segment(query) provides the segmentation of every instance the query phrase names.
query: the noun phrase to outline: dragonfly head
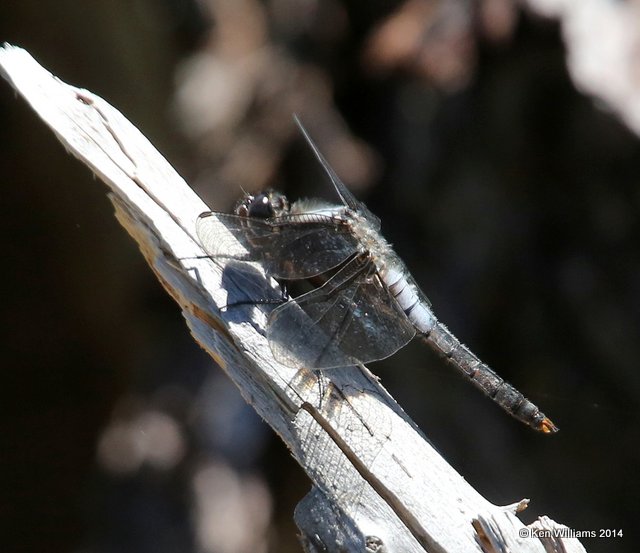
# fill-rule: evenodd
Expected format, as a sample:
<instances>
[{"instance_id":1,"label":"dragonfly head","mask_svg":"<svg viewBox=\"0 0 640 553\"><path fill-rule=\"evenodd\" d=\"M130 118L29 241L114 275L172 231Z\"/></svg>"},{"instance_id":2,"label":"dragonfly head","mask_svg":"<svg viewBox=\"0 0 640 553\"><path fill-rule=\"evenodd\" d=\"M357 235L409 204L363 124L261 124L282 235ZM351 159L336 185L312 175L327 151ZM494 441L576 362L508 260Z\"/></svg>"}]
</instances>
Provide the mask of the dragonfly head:
<instances>
[{"instance_id":1,"label":"dragonfly head","mask_svg":"<svg viewBox=\"0 0 640 553\"><path fill-rule=\"evenodd\" d=\"M288 199L282 194L272 190L254 196L247 194L240 202L235 209L235 213L240 216L267 219L281 216L289 212L290 207Z\"/></svg>"}]
</instances>

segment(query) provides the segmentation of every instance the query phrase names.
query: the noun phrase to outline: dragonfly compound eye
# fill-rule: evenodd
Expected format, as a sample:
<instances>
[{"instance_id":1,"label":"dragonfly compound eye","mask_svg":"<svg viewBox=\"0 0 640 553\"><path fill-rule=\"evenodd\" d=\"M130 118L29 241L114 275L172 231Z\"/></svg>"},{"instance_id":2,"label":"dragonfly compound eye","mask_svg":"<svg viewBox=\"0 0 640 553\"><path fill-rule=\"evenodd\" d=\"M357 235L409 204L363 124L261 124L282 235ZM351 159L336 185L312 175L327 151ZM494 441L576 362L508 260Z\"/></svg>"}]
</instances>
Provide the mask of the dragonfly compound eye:
<instances>
[{"instance_id":1,"label":"dragonfly compound eye","mask_svg":"<svg viewBox=\"0 0 640 553\"><path fill-rule=\"evenodd\" d=\"M268 194L263 193L256 196L246 195L237 205L235 209L235 214L243 217L268 218L272 217L274 213Z\"/></svg>"},{"instance_id":2,"label":"dragonfly compound eye","mask_svg":"<svg viewBox=\"0 0 640 553\"><path fill-rule=\"evenodd\" d=\"M249 217L261 218L266 219L274 216L274 210L272 205L270 195L262 193L256 196L246 205Z\"/></svg>"},{"instance_id":3,"label":"dragonfly compound eye","mask_svg":"<svg viewBox=\"0 0 640 553\"><path fill-rule=\"evenodd\" d=\"M250 216L248 217L267 219L284 215L289 209L289 203L286 197L282 194L273 191L269 191L258 195L254 197L249 197L242 203L241 207L243 212L237 211L237 215Z\"/></svg>"}]
</instances>

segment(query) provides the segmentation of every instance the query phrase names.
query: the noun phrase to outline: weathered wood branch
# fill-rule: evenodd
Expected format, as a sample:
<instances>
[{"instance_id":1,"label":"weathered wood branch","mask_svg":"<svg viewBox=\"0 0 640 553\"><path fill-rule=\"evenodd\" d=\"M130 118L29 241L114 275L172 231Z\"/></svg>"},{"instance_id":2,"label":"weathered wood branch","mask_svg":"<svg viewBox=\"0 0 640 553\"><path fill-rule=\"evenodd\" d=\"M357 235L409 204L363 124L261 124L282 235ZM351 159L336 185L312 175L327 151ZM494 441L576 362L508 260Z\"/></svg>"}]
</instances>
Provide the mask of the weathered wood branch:
<instances>
[{"instance_id":1,"label":"weathered wood branch","mask_svg":"<svg viewBox=\"0 0 640 553\"><path fill-rule=\"evenodd\" d=\"M26 51L7 45L0 49L0 70L5 79L22 95L65 146L108 185L117 218L137 242L145 258L169 294L178 302L193 336L234 381L245 398L282 438L313 482L313 490L298 506L295 514L307 551L380 551L397 552L548 551L539 539L518 537L526 528L515 515L516 507L497 507L481 497L432 447L419 430L364 366L335 370L319 376L305 369L297 370L279 365L273 358L264 335L265 313L257 307L223 309L229 298L265 297L265 291L276 287L259 268L197 257L205 255L194 234L196 217L208 208L151 144L122 114L91 92L67 85L46 71ZM553 543L567 552L585 551L576 539L558 539Z\"/></svg>"}]
</instances>

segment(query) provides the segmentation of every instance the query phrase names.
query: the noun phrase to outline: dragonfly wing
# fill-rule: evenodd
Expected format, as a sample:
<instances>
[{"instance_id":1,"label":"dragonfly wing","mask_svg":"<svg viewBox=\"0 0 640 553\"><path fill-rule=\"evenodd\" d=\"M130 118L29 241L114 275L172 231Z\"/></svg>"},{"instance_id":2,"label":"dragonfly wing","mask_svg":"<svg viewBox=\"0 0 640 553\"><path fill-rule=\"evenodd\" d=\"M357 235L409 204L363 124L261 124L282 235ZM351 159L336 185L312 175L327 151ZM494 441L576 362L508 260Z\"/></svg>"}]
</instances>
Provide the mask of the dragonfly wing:
<instances>
[{"instance_id":1,"label":"dragonfly wing","mask_svg":"<svg viewBox=\"0 0 640 553\"><path fill-rule=\"evenodd\" d=\"M375 273L375 269L370 261L354 258L321 287L305 294L280 306L271 313L268 324L267 334L274 357L287 366L303 366L314 369L324 369L370 362L388 357L405 345L415 336L416 330Z\"/></svg>"},{"instance_id":2,"label":"dragonfly wing","mask_svg":"<svg viewBox=\"0 0 640 553\"><path fill-rule=\"evenodd\" d=\"M363 203L357 200L344 184L319 149L309 134L297 115L294 115L294 120L300 131L334 187L344 205L349 207L367 218L372 225L378 230L381 228L380 219L371 212L368 209Z\"/></svg>"},{"instance_id":3,"label":"dragonfly wing","mask_svg":"<svg viewBox=\"0 0 640 553\"><path fill-rule=\"evenodd\" d=\"M260 262L268 273L275 278L290 279L302 279L314 277L334 268L349 258L357 250L358 244L356 237L351 233L347 224L336 218L317 214L286 216L277 218L265 219L220 213L208 212L200 215L196 224L196 232L207 253L213 257L229 257ZM234 253L234 245L217 222L218 220L249 253L243 254Z\"/></svg>"}]
</instances>

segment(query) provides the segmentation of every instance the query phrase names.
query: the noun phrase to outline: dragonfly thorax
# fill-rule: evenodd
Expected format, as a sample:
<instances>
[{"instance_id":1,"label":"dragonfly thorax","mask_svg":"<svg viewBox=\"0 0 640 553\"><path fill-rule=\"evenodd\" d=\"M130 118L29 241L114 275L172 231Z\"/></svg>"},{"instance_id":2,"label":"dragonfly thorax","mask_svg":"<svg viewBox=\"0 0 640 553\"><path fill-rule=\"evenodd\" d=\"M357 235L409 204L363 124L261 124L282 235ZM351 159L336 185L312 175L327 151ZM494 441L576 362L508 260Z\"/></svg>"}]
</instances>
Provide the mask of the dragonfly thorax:
<instances>
[{"instance_id":1,"label":"dragonfly thorax","mask_svg":"<svg viewBox=\"0 0 640 553\"><path fill-rule=\"evenodd\" d=\"M383 270L386 264L402 263L397 257L390 245L374 225L372 225L369 219L348 208L346 212L352 232L358 238L360 253L368 253L378 270Z\"/></svg>"}]
</instances>

